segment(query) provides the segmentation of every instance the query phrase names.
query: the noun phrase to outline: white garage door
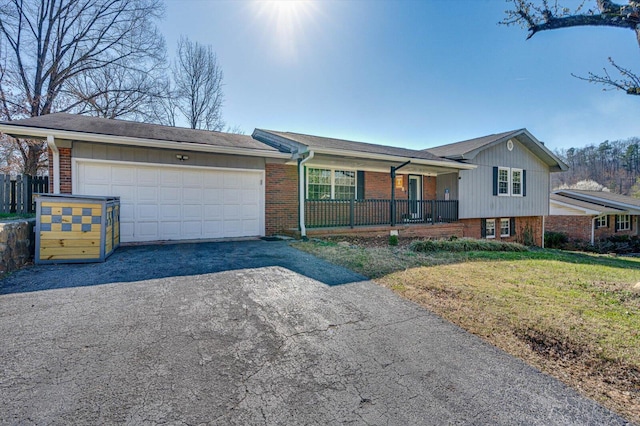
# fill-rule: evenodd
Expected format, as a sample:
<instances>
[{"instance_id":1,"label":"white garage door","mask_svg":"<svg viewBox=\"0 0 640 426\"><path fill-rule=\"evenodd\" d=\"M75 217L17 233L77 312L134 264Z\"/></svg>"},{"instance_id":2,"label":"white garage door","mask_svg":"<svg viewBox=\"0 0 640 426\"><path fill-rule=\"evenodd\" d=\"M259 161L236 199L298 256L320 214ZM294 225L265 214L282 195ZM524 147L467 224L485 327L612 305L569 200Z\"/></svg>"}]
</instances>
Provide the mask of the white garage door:
<instances>
[{"instance_id":1,"label":"white garage door","mask_svg":"<svg viewBox=\"0 0 640 426\"><path fill-rule=\"evenodd\" d=\"M76 160L74 193L84 195L121 196L121 241L130 242L259 236L264 235L263 171L247 170L232 170L156 165L147 165L107 162L99 162Z\"/></svg>"}]
</instances>

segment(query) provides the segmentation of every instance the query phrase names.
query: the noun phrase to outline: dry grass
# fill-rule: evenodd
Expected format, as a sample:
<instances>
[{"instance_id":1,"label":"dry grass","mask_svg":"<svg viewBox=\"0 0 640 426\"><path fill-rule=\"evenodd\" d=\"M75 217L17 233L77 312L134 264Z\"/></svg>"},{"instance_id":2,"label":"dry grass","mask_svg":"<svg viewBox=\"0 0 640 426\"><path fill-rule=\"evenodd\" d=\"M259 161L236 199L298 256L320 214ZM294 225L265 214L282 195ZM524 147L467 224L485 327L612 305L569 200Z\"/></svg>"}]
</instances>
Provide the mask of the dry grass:
<instances>
[{"instance_id":1,"label":"dry grass","mask_svg":"<svg viewBox=\"0 0 640 426\"><path fill-rule=\"evenodd\" d=\"M296 243L299 248L373 278L379 283L416 302L573 387L634 422L640 424L640 293L632 287L640 281L640 260L554 251L535 251L524 253L471 252L467 253L413 253L407 247L393 248L372 245L368 247L338 245L334 242Z\"/></svg>"}]
</instances>

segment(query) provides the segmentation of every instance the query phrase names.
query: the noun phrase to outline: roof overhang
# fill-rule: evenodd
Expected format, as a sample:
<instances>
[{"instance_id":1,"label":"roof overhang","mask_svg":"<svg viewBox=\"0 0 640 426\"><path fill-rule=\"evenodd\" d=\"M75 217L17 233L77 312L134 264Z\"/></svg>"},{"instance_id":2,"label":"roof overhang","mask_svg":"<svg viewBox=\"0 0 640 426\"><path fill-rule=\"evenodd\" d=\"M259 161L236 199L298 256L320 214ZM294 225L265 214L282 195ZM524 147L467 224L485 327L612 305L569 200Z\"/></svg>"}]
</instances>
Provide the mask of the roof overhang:
<instances>
[{"instance_id":1,"label":"roof overhang","mask_svg":"<svg viewBox=\"0 0 640 426\"><path fill-rule=\"evenodd\" d=\"M538 140L526 129L522 129L516 132L508 134L490 143L460 155L446 157L455 160L472 160L482 151L490 147L504 143L511 139L516 139L546 164L550 167L550 172L559 172L568 170L569 166L549 150L543 143Z\"/></svg>"},{"instance_id":2,"label":"roof overhang","mask_svg":"<svg viewBox=\"0 0 640 426\"><path fill-rule=\"evenodd\" d=\"M15 125L4 123L0 123L0 132L16 137L24 137L36 139L45 139L49 136L53 136L56 139L99 143L176 150L211 153L260 157L283 159L290 159L292 154L275 151L211 145L199 143L181 142L121 136L53 129Z\"/></svg>"},{"instance_id":3,"label":"roof overhang","mask_svg":"<svg viewBox=\"0 0 640 426\"><path fill-rule=\"evenodd\" d=\"M438 160L426 159L395 155L331 148L327 148L304 144L260 129L255 129L252 136L256 139L280 150L294 153L292 160L309 155L310 151L314 153L314 158L305 164L310 166L341 167L371 171L380 171L389 172L391 166L410 161L409 165L403 168L403 172L413 172L418 174L433 175L458 172L460 170L467 170L476 169L476 165L447 160Z\"/></svg>"},{"instance_id":4,"label":"roof overhang","mask_svg":"<svg viewBox=\"0 0 640 426\"><path fill-rule=\"evenodd\" d=\"M564 197L568 197L563 194L572 194L578 200L582 200L589 203L601 205L605 208L612 208L618 210L619 213L627 213L636 215L640 215L640 207L634 205L612 200L602 198L581 193L572 193L571 191L564 190L555 192L557 194Z\"/></svg>"},{"instance_id":5,"label":"roof overhang","mask_svg":"<svg viewBox=\"0 0 640 426\"><path fill-rule=\"evenodd\" d=\"M616 209L605 207L598 208L598 206L594 206L594 208L589 208L570 203L572 202L568 202L551 199L549 199L550 205L555 205L573 209L582 212L583 215L598 216L605 214L616 214L625 213L624 211Z\"/></svg>"},{"instance_id":6,"label":"roof overhang","mask_svg":"<svg viewBox=\"0 0 640 426\"><path fill-rule=\"evenodd\" d=\"M428 167L434 169L441 169L449 173L461 170L468 170L475 169L477 165L445 161L441 161L391 155L370 153L363 153L363 152L324 148L316 149L309 147L307 151L299 154L303 155L312 150L316 157L323 156L338 159L342 158L352 164L360 162L365 163L383 163L396 164L410 161L410 165L404 168L407 169L411 166L417 166Z\"/></svg>"},{"instance_id":7,"label":"roof overhang","mask_svg":"<svg viewBox=\"0 0 640 426\"><path fill-rule=\"evenodd\" d=\"M399 165L407 161L411 162L402 168L400 173L407 174L413 174L429 176L434 176L451 173L457 173L460 169L446 168L439 165L433 165L420 163L411 159L392 157L388 159L372 159L370 158L329 155L325 153L316 153L314 150L314 157L309 161L305 163L308 167L333 169L360 170L375 172L389 173L391 168Z\"/></svg>"}]
</instances>

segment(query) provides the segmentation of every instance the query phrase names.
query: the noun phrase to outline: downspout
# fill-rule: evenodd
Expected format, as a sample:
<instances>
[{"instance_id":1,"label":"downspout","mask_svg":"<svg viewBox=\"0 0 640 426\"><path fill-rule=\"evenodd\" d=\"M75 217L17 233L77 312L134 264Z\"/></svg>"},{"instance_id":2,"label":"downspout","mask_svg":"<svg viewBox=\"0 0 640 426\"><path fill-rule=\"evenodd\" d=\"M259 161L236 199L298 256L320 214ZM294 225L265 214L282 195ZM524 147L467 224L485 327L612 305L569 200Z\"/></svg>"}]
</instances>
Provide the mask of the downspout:
<instances>
[{"instance_id":1,"label":"downspout","mask_svg":"<svg viewBox=\"0 0 640 426\"><path fill-rule=\"evenodd\" d=\"M542 218L542 241L541 248L544 249L545 247L545 222L546 216L543 215Z\"/></svg>"},{"instance_id":2,"label":"downspout","mask_svg":"<svg viewBox=\"0 0 640 426\"><path fill-rule=\"evenodd\" d=\"M47 135L47 144L49 148L52 152L53 168L53 194L60 194L60 163L59 152L58 148L55 143L55 139L53 135Z\"/></svg>"},{"instance_id":3,"label":"downspout","mask_svg":"<svg viewBox=\"0 0 640 426\"><path fill-rule=\"evenodd\" d=\"M298 165L299 173L299 216L300 234L302 239L306 239L305 212L305 196L304 173L304 169L303 165L314 157L314 152L310 150L307 157L299 161Z\"/></svg>"},{"instance_id":4,"label":"downspout","mask_svg":"<svg viewBox=\"0 0 640 426\"><path fill-rule=\"evenodd\" d=\"M598 216L594 216L592 219L591 236L590 243L593 247L594 244L595 238L595 223L597 219Z\"/></svg>"}]
</instances>

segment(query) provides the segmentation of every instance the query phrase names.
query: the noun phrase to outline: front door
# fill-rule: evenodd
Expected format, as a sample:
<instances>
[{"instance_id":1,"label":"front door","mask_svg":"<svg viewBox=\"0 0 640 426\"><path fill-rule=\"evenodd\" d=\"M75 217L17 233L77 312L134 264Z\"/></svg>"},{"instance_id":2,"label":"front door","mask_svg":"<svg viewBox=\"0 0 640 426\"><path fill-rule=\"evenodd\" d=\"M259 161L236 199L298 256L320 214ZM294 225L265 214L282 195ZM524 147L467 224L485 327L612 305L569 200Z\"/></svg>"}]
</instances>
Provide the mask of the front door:
<instances>
[{"instance_id":1,"label":"front door","mask_svg":"<svg viewBox=\"0 0 640 426\"><path fill-rule=\"evenodd\" d=\"M422 182L422 176L410 175L408 184L409 198L409 212L412 219L417 219L421 218L421 208Z\"/></svg>"}]
</instances>

